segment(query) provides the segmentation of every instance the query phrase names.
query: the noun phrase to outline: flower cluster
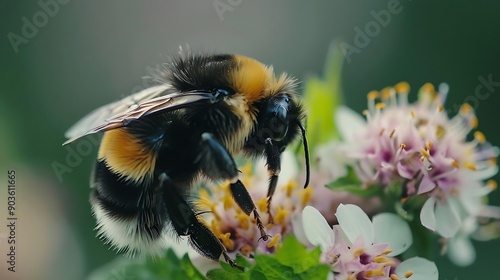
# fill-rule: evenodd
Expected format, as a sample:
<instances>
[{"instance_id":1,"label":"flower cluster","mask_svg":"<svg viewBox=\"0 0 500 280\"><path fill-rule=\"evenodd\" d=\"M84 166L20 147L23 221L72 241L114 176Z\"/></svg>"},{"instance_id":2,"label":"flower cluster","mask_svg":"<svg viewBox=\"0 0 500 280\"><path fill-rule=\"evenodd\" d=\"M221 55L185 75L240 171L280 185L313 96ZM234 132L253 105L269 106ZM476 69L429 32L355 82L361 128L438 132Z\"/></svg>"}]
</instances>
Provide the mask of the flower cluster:
<instances>
[{"instance_id":1,"label":"flower cluster","mask_svg":"<svg viewBox=\"0 0 500 280\"><path fill-rule=\"evenodd\" d=\"M368 94L368 109L364 112L367 122L363 121L346 109L339 110L338 119L340 130L345 139L345 154L354 161L353 166L357 176L366 188L371 187L399 185L402 201L415 196L426 198L420 213L420 218L422 225L436 232L444 238L452 238L470 229L476 218L484 208L484 197L496 187L496 183L491 180L483 182L498 172L496 161L499 150L488 143L483 133L475 130L473 141L467 141L467 135L477 128L478 120L471 106L464 104L456 116L449 118L443 106L448 92L448 85L441 84L437 93L432 85L426 84L419 91L418 101L412 104L408 102L409 85L403 82L393 87L386 88L379 92L373 91ZM473 220L467 224L462 221Z\"/></svg>"},{"instance_id":2,"label":"flower cluster","mask_svg":"<svg viewBox=\"0 0 500 280\"><path fill-rule=\"evenodd\" d=\"M368 217L359 206L349 204L345 205L341 204L338 208L336 214L340 225L330 227L320 212L311 206L307 206L303 211L302 221L304 226L302 231L297 231L297 235L304 235L311 244L321 247L323 253L321 257L322 262L331 265L334 279L350 280L361 279L371 279L376 280L389 279L393 280L410 278L414 280L423 279L427 280L438 279L438 272L434 263L421 258L411 258L401 263L393 257L402 253L412 244L412 237L410 229L406 222L396 215L391 213L383 213L375 216L372 223Z\"/></svg>"},{"instance_id":3,"label":"flower cluster","mask_svg":"<svg viewBox=\"0 0 500 280\"><path fill-rule=\"evenodd\" d=\"M205 188L200 191L200 198L197 202L199 209L206 209L212 212L204 217L209 227L222 242L230 254L234 255L239 253L245 256L251 256L257 251L261 253L273 253L279 245L283 236L292 232L292 223L293 217L300 213L304 206L308 204L312 192L312 188L302 189L297 181L298 169L294 155L290 152L284 152L283 157L283 166L271 206L271 213L274 220L273 224L268 224L267 204L268 173L263 160L258 162L254 166L248 164L242 168L240 177L256 205L258 211L261 215L262 222L267 226L266 232L273 237L267 241L262 240L254 218L245 214L234 201L229 189L228 182L214 188L211 195Z\"/></svg>"}]
</instances>

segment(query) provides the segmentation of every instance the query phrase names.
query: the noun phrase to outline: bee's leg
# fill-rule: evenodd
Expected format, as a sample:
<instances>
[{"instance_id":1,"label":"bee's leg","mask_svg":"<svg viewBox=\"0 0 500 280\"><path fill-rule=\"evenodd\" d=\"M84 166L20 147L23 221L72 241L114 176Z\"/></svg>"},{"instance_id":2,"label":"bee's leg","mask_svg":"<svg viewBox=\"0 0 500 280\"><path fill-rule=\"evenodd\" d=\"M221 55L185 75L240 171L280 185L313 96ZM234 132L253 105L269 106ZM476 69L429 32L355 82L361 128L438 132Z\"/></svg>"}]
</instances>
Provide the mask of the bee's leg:
<instances>
[{"instance_id":1,"label":"bee's leg","mask_svg":"<svg viewBox=\"0 0 500 280\"><path fill-rule=\"evenodd\" d=\"M236 203L248 215L253 214L261 235L261 239L267 241L270 236L266 234L264 227L253 201L247 190L243 184L238 178L238 174L239 172L233 158L222 144L218 141L209 133L204 133L202 136L199 155L197 161L204 173L211 178L215 180L225 179L230 181L230 190Z\"/></svg>"},{"instance_id":2,"label":"bee's leg","mask_svg":"<svg viewBox=\"0 0 500 280\"><path fill-rule=\"evenodd\" d=\"M277 146L273 145L272 140L268 137L265 141L265 151L267 163L267 167L269 172L269 183L267 197L268 198L267 205L267 211L269 218L269 223L274 223L273 217L270 211L272 197L275 191L277 184L281 167L281 154Z\"/></svg>"},{"instance_id":3,"label":"bee's leg","mask_svg":"<svg viewBox=\"0 0 500 280\"><path fill-rule=\"evenodd\" d=\"M176 186L174 186L166 174L162 174L160 177L160 183L164 191L163 195L165 202L167 213L175 230L179 236L188 236L190 245L196 249L200 254L208 258L218 261L221 255L224 257L225 261L229 263L232 267L242 268L236 265L236 264L229 256L226 250L221 242L208 227L197 218L197 216L191 207L186 201L178 192Z\"/></svg>"}]
</instances>

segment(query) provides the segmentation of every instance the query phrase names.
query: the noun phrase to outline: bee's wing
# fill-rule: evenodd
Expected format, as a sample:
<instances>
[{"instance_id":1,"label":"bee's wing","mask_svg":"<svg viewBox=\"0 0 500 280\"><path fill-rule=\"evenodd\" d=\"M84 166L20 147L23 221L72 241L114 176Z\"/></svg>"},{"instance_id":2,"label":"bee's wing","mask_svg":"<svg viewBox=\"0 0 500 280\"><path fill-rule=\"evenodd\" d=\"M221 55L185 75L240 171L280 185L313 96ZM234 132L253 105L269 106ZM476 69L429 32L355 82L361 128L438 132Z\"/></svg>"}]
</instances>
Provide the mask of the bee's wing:
<instances>
[{"instance_id":1,"label":"bee's wing","mask_svg":"<svg viewBox=\"0 0 500 280\"><path fill-rule=\"evenodd\" d=\"M193 91L194 92L173 93L165 94L165 91L171 87L168 85L158 85L160 86L151 87L123 99L101 107L90 113L75 124L65 133L65 137L69 139L62 145L65 145L87 135L121 127L126 125L131 121L151 113L166 110L174 110L202 100L209 100L214 97L212 93Z\"/></svg>"}]
</instances>

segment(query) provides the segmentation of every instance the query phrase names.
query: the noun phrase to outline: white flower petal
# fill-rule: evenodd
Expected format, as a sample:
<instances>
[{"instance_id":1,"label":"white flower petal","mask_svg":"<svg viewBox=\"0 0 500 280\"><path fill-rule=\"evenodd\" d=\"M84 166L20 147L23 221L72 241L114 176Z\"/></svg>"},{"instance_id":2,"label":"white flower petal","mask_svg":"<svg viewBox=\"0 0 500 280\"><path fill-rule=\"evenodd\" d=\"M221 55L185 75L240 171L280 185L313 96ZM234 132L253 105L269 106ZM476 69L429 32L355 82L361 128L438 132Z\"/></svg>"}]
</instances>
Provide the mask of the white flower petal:
<instances>
[{"instance_id":1,"label":"white flower petal","mask_svg":"<svg viewBox=\"0 0 500 280\"><path fill-rule=\"evenodd\" d=\"M320 246L323 251L329 246L332 246L335 242L333 232L326 220L319 211L315 208L311 206L307 206L303 209L302 216L302 221L304 228L305 234L310 243L316 246Z\"/></svg>"},{"instance_id":2,"label":"white flower petal","mask_svg":"<svg viewBox=\"0 0 500 280\"><path fill-rule=\"evenodd\" d=\"M298 172L298 168L296 156L290 150L286 150L282 153L281 160L281 171L279 175L277 186L279 188L283 186L289 184L290 180L294 180L297 176ZM264 172L264 174L268 174L268 172Z\"/></svg>"},{"instance_id":3,"label":"white flower petal","mask_svg":"<svg viewBox=\"0 0 500 280\"><path fill-rule=\"evenodd\" d=\"M434 262L428 260L424 258L415 257L407 260L398 265L395 272L399 276L401 280L405 279L416 280L437 280L439 275L438 270ZM408 278L404 275L410 271L414 273Z\"/></svg>"},{"instance_id":4,"label":"white flower petal","mask_svg":"<svg viewBox=\"0 0 500 280\"><path fill-rule=\"evenodd\" d=\"M395 214L391 213L383 213L377 215L373 217L373 223L375 242L378 243L389 243L389 248L394 251L387 256L396 256L404 252L411 246L412 242L412 234L409 225L402 218Z\"/></svg>"},{"instance_id":5,"label":"white flower petal","mask_svg":"<svg viewBox=\"0 0 500 280\"><path fill-rule=\"evenodd\" d=\"M347 141L352 140L357 133L364 131L367 125L365 120L357 113L351 109L345 106L339 106L336 111L335 115L335 119L336 125L342 139Z\"/></svg>"},{"instance_id":6,"label":"white flower petal","mask_svg":"<svg viewBox=\"0 0 500 280\"><path fill-rule=\"evenodd\" d=\"M304 228L302 220L302 213L300 213L296 215L293 215L291 222L292 222L293 232L298 241L304 245L308 247L312 245L307 238Z\"/></svg>"},{"instance_id":7,"label":"white flower petal","mask_svg":"<svg viewBox=\"0 0 500 280\"><path fill-rule=\"evenodd\" d=\"M437 201L435 209L436 225L436 231L442 236L446 238L451 238L457 233L461 226L461 222L460 218L458 214L458 210L453 203L454 203L450 197L447 202L443 202Z\"/></svg>"},{"instance_id":8,"label":"white flower petal","mask_svg":"<svg viewBox=\"0 0 500 280\"><path fill-rule=\"evenodd\" d=\"M456 237L449 240L447 254L449 258L455 265L460 266L466 266L471 265L474 261L476 257L476 253L473 244L467 236L460 235Z\"/></svg>"},{"instance_id":9,"label":"white flower petal","mask_svg":"<svg viewBox=\"0 0 500 280\"><path fill-rule=\"evenodd\" d=\"M343 242L348 246L352 246L353 242L351 242L348 238L345 233L339 225L334 225L332 228L335 237L335 241L338 243Z\"/></svg>"},{"instance_id":10,"label":"white flower petal","mask_svg":"<svg viewBox=\"0 0 500 280\"><path fill-rule=\"evenodd\" d=\"M374 232L373 225L366 213L362 210L359 206L351 204L343 205L345 204L340 204L337 209L336 216L340 226L346 235L349 240L353 243L360 236L362 237L366 245L372 244L374 241Z\"/></svg>"},{"instance_id":11,"label":"white flower petal","mask_svg":"<svg viewBox=\"0 0 500 280\"><path fill-rule=\"evenodd\" d=\"M426 201L423 206L420 213L420 218L422 225L431 230L434 231L436 230L436 219L434 209L436 201L436 197L431 197L426 200Z\"/></svg>"}]
</instances>

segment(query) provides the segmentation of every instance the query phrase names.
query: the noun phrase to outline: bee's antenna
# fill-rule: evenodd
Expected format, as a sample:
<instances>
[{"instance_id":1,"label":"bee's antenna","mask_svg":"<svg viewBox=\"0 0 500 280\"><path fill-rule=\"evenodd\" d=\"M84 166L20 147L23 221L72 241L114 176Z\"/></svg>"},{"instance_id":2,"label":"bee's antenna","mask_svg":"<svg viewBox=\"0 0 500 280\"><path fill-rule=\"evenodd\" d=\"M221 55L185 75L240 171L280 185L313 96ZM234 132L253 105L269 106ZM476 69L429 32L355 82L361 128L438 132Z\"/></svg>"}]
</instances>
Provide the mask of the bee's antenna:
<instances>
[{"instance_id":1,"label":"bee's antenna","mask_svg":"<svg viewBox=\"0 0 500 280\"><path fill-rule=\"evenodd\" d=\"M308 145L306 135L306 131L305 129L300 122L301 121L297 121L298 125L301 130L303 141L303 145L305 154L306 172L306 180L304 185L304 189L308 187L310 179L310 163Z\"/></svg>"}]
</instances>

